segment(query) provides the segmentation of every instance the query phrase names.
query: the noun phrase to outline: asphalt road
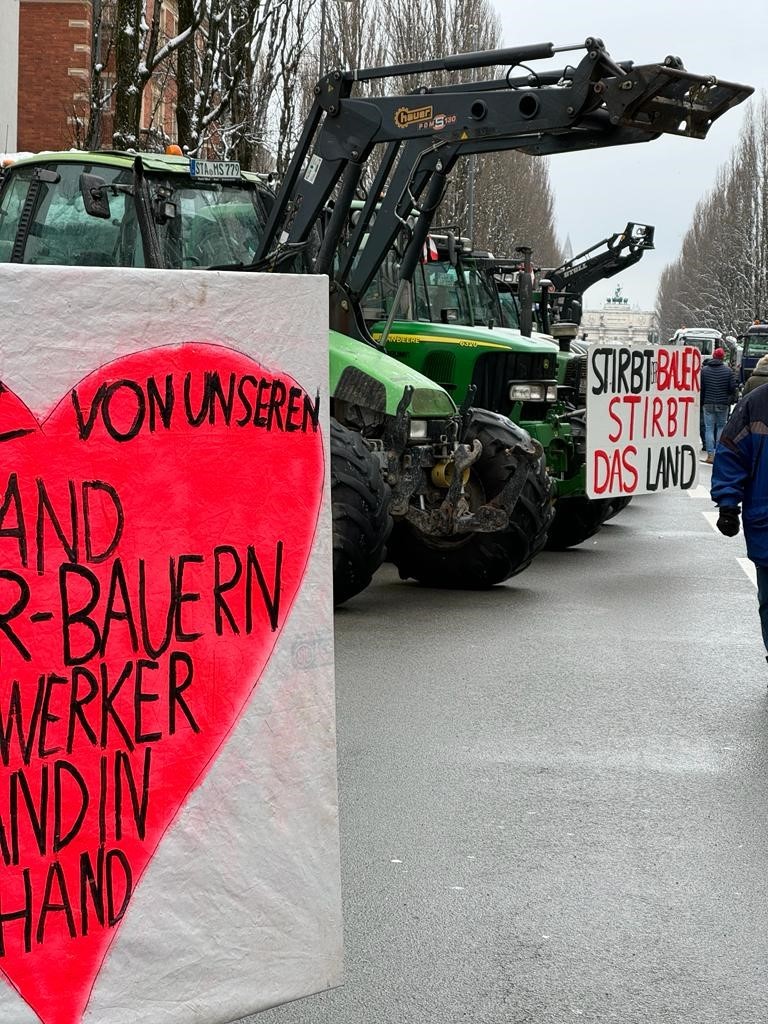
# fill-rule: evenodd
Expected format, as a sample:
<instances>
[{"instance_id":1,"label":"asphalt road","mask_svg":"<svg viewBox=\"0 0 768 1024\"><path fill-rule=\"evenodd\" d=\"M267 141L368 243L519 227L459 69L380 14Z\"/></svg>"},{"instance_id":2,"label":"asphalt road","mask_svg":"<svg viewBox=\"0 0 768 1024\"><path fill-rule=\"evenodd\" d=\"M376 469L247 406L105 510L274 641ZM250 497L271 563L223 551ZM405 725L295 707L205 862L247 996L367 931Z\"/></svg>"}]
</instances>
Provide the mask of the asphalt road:
<instances>
[{"instance_id":1,"label":"asphalt road","mask_svg":"<svg viewBox=\"0 0 768 1024\"><path fill-rule=\"evenodd\" d=\"M559 1024L573 1020L633 1024L764 1024L768 1019L768 674L759 637L754 586L747 575L742 540L728 541L713 530L710 503L703 488L696 494L641 497L579 550L541 556L521 577L486 593L443 593L400 583L387 565L367 592L337 614L337 701L347 981L342 988L247 1018L255 1024Z\"/></svg>"}]
</instances>

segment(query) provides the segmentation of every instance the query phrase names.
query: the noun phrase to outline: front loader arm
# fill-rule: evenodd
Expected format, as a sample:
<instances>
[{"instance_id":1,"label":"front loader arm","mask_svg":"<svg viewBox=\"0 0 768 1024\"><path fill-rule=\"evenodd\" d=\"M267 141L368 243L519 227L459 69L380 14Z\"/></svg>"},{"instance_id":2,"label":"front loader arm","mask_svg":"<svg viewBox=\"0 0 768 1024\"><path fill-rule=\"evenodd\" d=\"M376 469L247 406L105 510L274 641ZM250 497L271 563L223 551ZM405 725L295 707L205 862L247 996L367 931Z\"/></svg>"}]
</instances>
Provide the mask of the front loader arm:
<instances>
[{"instance_id":1,"label":"front loader arm","mask_svg":"<svg viewBox=\"0 0 768 1024\"><path fill-rule=\"evenodd\" d=\"M612 277L638 262L646 251L653 249L654 226L629 222L623 231L604 239L580 253L559 267L546 274L556 292L566 291L579 296L597 282ZM606 247L605 251L596 253L602 246Z\"/></svg>"},{"instance_id":2,"label":"front loader arm","mask_svg":"<svg viewBox=\"0 0 768 1024\"><path fill-rule=\"evenodd\" d=\"M329 74L316 86L316 99L255 255L254 265L263 265L280 247L304 243L339 183L343 207L348 207L365 163L378 144L390 144L386 157L390 168L395 166L386 194L395 186L398 216L409 214L434 173L446 175L459 155L519 148L534 154L649 140L663 132L703 138L714 119L752 93L752 88L689 74L675 57L662 64L638 67L615 64L598 39L587 39L585 55L576 67L563 69L555 84L551 73L529 76L519 87L513 79L474 83L406 95L359 99L350 95L355 82L409 74L517 63L549 57L556 51L551 43L509 50L456 55L435 61ZM344 210L340 210L324 240L323 270L342 233ZM358 249L375 204L370 201L356 237ZM346 255L345 271L350 272L355 252ZM407 162L401 167L405 152L394 166L399 149L407 149ZM382 259L390 246L375 246ZM352 289L359 294L359 279Z\"/></svg>"},{"instance_id":3,"label":"front loader arm","mask_svg":"<svg viewBox=\"0 0 768 1024\"><path fill-rule=\"evenodd\" d=\"M342 253L336 279L354 299L362 296L374 278L381 263L410 216L421 207L419 201L432 176L437 173L448 175L458 159L475 154L518 150L534 155L547 155L609 145L614 146L650 141L654 136L630 127L610 125L599 111L585 117L583 125L567 134L544 135L537 133L479 138L456 142L440 141L427 145L418 138L403 145L391 144L369 191L369 196ZM415 235L425 235L429 225L424 217L423 227L410 228ZM398 148L401 152L394 172L389 173ZM423 238L413 243L420 247Z\"/></svg>"}]
</instances>

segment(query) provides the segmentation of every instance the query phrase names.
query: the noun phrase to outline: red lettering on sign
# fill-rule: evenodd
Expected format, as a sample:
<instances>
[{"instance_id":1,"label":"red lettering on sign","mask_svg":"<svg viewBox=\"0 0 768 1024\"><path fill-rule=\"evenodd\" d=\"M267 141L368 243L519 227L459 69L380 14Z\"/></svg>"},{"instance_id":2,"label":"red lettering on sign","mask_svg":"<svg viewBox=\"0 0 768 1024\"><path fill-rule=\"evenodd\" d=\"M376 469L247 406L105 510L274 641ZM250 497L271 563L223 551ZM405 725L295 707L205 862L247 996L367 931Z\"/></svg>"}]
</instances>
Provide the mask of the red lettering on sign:
<instances>
[{"instance_id":1,"label":"red lettering on sign","mask_svg":"<svg viewBox=\"0 0 768 1024\"><path fill-rule=\"evenodd\" d=\"M657 370L656 383L659 391L673 390L678 391L693 391L698 392L700 388L701 353L698 349L690 347L666 349L660 347L657 358Z\"/></svg>"},{"instance_id":2,"label":"red lettering on sign","mask_svg":"<svg viewBox=\"0 0 768 1024\"><path fill-rule=\"evenodd\" d=\"M640 478L633 460L637 455L637 449L633 444L622 448L617 448L610 452L599 449L594 451L593 474L593 490L598 495L632 494L636 489Z\"/></svg>"},{"instance_id":3,"label":"red lettering on sign","mask_svg":"<svg viewBox=\"0 0 768 1024\"><path fill-rule=\"evenodd\" d=\"M123 358L94 372L65 397L42 424L6 389L0 399L0 970L45 1024L78 1024L106 952L161 839L233 731L269 660L302 582L314 541L325 474L317 395L309 395L292 380L220 345L191 344L165 347Z\"/></svg>"}]
</instances>

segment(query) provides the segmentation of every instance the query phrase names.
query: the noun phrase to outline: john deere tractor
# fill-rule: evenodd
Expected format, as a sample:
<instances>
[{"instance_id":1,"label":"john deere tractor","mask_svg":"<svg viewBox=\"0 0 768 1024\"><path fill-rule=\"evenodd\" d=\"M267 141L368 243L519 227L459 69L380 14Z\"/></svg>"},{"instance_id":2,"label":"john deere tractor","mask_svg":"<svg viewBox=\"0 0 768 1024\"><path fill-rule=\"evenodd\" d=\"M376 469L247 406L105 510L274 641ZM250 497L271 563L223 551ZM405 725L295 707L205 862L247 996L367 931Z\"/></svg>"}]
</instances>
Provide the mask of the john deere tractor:
<instances>
[{"instance_id":1,"label":"john deere tractor","mask_svg":"<svg viewBox=\"0 0 768 1024\"><path fill-rule=\"evenodd\" d=\"M548 469L556 484L555 518L549 532L548 546L560 550L580 543L597 532L611 509L609 500L590 500L586 495L585 463L586 445L582 414L564 400L563 388L558 386L559 347L551 337L520 331L517 299L504 310L501 295L488 268L491 254L473 254L469 240L449 234L431 234L408 291L400 290L396 309L398 256L394 249L367 295L366 317L372 324L372 333L384 344L387 352L441 384L460 402L473 393L476 403L500 413L527 430L544 448Z\"/></svg>"},{"instance_id":2,"label":"john deere tractor","mask_svg":"<svg viewBox=\"0 0 768 1024\"><path fill-rule=\"evenodd\" d=\"M497 345L503 340L518 351L531 353L533 345L555 344L557 391L549 387L550 404L518 409L510 397L526 391L520 384L510 383L510 394L497 394L493 407L520 423L544 445L549 467L557 486L556 516L549 534L548 546L560 549L578 544L595 534L605 520L616 514L630 499L591 500L586 496L586 356L575 349L584 291L599 280L612 277L636 263L653 245L654 228L630 222L625 229L589 247L556 269L534 273L529 246L518 246L516 258L498 259L491 254L473 250L468 239L457 238L450 232L430 239L422 266L413 277L416 300L429 319L450 320L450 328L462 334L458 325L486 327L485 338ZM526 373L526 356L518 356L517 373ZM439 308L441 300L451 300L455 306L445 311ZM471 366L474 356L466 352L461 358ZM403 323L392 324L392 333L403 331ZM428 369L412 359L405 359L430 374ZM537 392L545 399L548 390L540 387Z\"/></svg>"}]
</instances>

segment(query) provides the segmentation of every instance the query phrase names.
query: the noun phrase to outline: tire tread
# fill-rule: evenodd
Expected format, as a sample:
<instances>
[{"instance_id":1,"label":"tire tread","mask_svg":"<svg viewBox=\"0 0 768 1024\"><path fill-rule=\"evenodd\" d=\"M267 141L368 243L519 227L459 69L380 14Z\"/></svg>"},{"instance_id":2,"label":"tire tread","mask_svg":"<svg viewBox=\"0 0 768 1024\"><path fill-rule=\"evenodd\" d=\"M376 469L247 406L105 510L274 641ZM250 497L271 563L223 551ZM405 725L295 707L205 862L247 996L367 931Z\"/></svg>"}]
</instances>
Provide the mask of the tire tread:
<instances>
[{"instance_id":1,"label":"tire tread","mask_svg":"<svg viewBox=\"0 0 768 1024\"><path fill-rule=\"evenodd\" d=\"M389 485L385 482L378 463L362 435L331 418L331 471L334 605L338 606L366 588L383 560L385 546L392 528L392 520L389 512L391 496Z\"/></svg>"}]
</instances>

